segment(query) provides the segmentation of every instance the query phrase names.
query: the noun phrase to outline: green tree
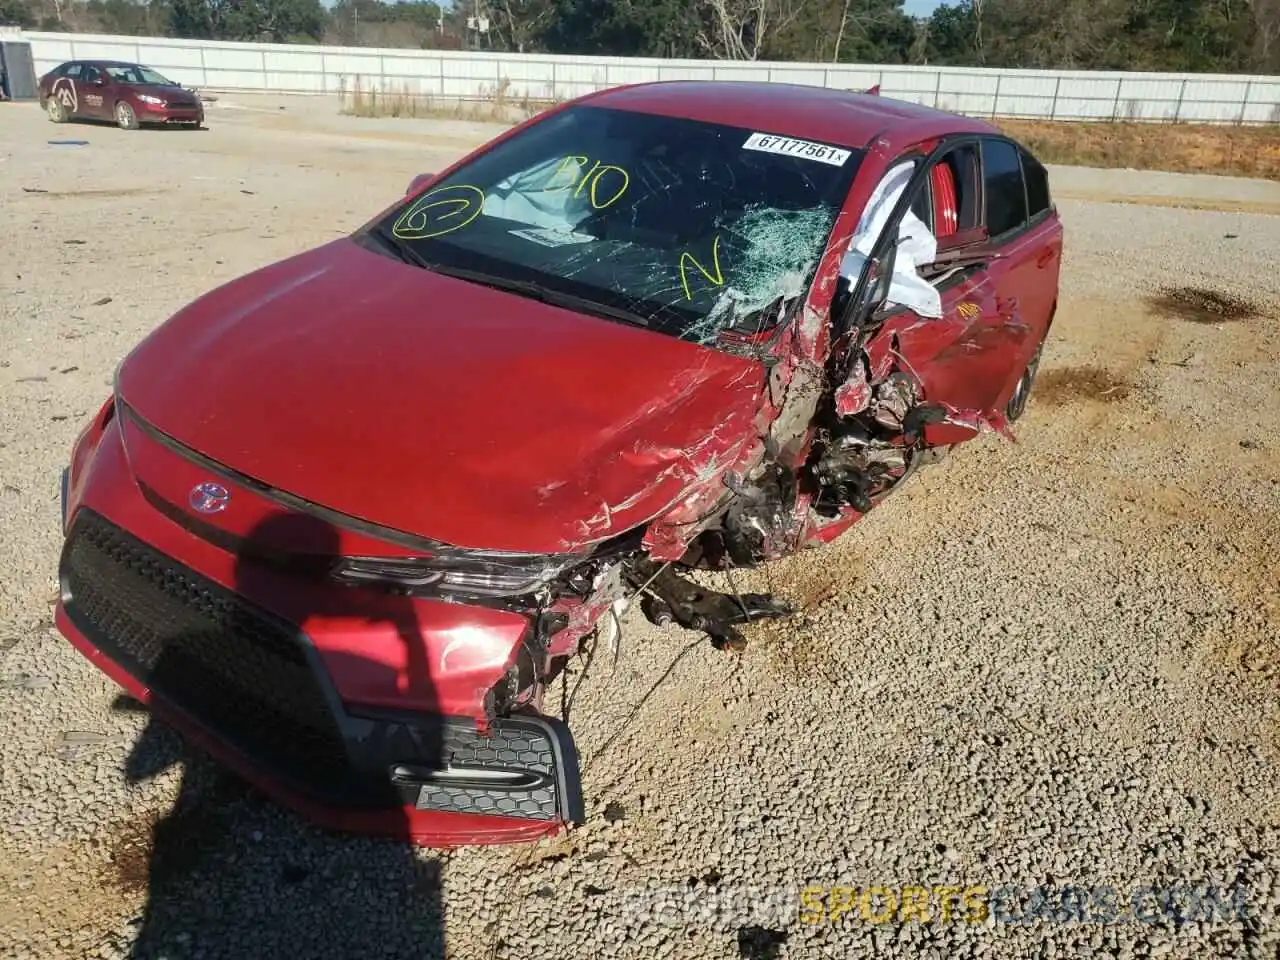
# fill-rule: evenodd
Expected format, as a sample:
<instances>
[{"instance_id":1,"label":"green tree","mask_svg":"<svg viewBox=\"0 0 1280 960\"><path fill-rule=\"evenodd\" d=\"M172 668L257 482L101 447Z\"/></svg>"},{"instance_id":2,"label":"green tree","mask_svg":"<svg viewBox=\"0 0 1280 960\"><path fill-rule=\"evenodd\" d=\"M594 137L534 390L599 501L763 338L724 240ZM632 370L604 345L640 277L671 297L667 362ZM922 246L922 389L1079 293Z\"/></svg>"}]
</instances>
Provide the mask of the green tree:
<instances>
[{"instance_id":1,"label":"green tree","mask_svg":"<svg viewBox=\"0 0 1280 960\"><path fill-rule=\"evenodd\" d=\"M551 52L570 54L667 57L684 58L704 56L697 43L699 22L694 5L680 0L552 0L550 14L540 34L541 44Z\"/></svg>"},{"instance_id":2,"label":"green tree","mask_svg":"<svg viewBox=\"0 0 1280 960\"><path fill-rule=\"evenodd\" d=\"M22 27L34 27L37 22L37 17L35 12L25 0L0 0L0 25L14 25Z\"/></svg>"},{"instance_id":3,"label":"green tree","mask_svg":"<svg viewBox=\"0 0 1280 960\"><path fill-rule=\"evenodd\" d=\"M192 38L275 42L280 43L303 39L317 40L322 36L328 16L318 0L170 0L170 27L175 36Z\"/></svg>"},{"instance_id":4,"label":"green tree","mask_svg":"<svg viewBox=\"0 0 1280 960\"><path fill-rule=\"evenodd\" d=\"M942 65L973 65L981 63L982 57L978 28L979 22L972 0L965 0L954 5L944 5L937 8L929 18L922 23L920 28L924 33L923 62Z\"/></svg>"}]
</instances>

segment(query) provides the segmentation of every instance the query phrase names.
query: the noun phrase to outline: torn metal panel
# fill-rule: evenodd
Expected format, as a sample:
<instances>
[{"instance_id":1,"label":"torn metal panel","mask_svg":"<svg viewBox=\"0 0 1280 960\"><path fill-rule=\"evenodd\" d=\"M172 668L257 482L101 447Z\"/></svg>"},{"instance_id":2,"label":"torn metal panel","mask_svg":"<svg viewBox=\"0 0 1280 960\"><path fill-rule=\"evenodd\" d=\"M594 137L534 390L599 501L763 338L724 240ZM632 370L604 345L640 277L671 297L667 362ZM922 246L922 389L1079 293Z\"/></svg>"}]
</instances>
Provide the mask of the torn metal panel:
<instances>
[{"instance_id":1,"label":"torn metal panel","mask_svg":"<svg viewBox=\"0 0 1280 960\"><path fill-rule=\"evenodd\" d=\"M868 375L866 364L859 360L854 363L852 371L843 383L836 389L834 397L837 414L842 417L850 417L867 409L873 396L874 389Z\"/></svg>"}]
</instances>

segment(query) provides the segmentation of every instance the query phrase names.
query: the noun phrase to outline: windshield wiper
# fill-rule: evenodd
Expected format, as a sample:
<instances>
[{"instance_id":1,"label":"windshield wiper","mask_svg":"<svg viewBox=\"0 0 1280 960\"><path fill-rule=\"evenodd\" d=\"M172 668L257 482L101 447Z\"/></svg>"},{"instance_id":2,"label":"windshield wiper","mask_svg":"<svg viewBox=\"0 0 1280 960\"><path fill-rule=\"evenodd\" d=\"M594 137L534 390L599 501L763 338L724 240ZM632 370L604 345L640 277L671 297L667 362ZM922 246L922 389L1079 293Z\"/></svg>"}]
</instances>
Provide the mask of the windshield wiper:
<instances>
[{"instance_id":1,"label":"windshield wiper","mask_svg":"<svg viewBox=\"0 0 1280 960\"><path fill-rule=\"evenodd\" d=\"M643 327L650 326L651 318L638 312L601 303L587 298L552 290L537 282L513 279L481 271L447 265L426 259L409 244L380 224L373 231L383 243L405 262L440 274L510 292L546 303Z\"/></svg>"},{"instance_id":2,"label":"windshield wiper","mask_svg":"<svg viewBox=\"0 0 1280 960\"><path fill-rule=\"evenodd\" d=\"M433 269L433 264L424 258L405 241L396 236L393 232L381 224L373 228L373 233L404 262L426 269Z\"/></svg>"},{"instance_id":3,"label":"windshield wiper","mask_svg":"<svg viewBox=\"0 0 1280 960\"><path fill-rule=\"evenodd\" d=\"M651 317L636 311L600 303L592 299L543 288L537 296L546 303L646 328L651 325Z\"/></svg>"},{"instance_id":4,"label":"windshield wiper","mask_svg":"<svg viewBox=\"0 0 1280 960\"><path fill-rule=\"evenodd\" d=\"M422 261L422 265L436 272L449 276L538 300L545 303L643 327L650 326L651 318L638 312L601 303L588 298L554 290L534 281L519 280L475 270Z\"/></svg>"}]
</instances>

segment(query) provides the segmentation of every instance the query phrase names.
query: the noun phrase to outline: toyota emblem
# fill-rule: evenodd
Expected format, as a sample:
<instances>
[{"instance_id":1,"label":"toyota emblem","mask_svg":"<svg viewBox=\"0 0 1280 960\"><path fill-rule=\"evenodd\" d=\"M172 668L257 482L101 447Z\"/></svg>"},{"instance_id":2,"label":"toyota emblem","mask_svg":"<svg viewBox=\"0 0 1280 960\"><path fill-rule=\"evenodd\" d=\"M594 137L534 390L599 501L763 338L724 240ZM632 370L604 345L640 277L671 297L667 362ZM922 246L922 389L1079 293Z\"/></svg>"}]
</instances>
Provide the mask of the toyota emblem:
<instances>
[{"instance_id":1,"label":"toyota emblem","mask_svg":"<svg viewBox=\"0 0 1280 960\"><path fill-rule=\"evenodd\" d=\"M188 497L191 507L200 513L211 514L219 512L225 509L230 499L230 492L220 484L213 482L203 482L192 488Z\"/></svg>"}]
</instances>

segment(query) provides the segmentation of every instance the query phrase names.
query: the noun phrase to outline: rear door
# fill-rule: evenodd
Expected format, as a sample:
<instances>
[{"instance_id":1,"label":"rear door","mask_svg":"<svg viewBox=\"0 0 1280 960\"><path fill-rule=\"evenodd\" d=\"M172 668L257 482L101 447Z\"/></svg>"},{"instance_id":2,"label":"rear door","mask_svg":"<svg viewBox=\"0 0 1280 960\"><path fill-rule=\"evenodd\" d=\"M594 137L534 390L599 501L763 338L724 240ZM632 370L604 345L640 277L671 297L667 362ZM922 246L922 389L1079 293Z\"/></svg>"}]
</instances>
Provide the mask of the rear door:
<instances>
[{"instance_id":1,"label":"rear door","mask_svg":"<svg viewBox=\"0 0 1280 960\"><path fill-rule=\"evenodd\" d=\"M992 370L1003 370L1004 376L993 385L992 409L1003 409L1021 374L1044 337L1055 306L1062 249L1061 229L1048 194L1047 172L1013 141L998 137L986 137L981 144L986 221L998 258L987 269L997 288L997 313L998 335L993 336L991 346L1002 354L1005 362Z\"/></svg>"},{"instance_id":2,"label":"rear door","mask_svg":"<svg viewBox=\"0 0 1280 960\"><path fill-rule=\"evenodd\" d=\"M85 66L81 63L73 62L66 65L53 80L49 94L50 98L58 100L66 110L68 115L73 117L79 115L79 94L76 86L76 82Z\"/></svg>"}]
</instances>

